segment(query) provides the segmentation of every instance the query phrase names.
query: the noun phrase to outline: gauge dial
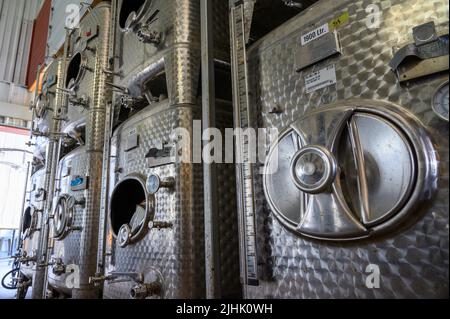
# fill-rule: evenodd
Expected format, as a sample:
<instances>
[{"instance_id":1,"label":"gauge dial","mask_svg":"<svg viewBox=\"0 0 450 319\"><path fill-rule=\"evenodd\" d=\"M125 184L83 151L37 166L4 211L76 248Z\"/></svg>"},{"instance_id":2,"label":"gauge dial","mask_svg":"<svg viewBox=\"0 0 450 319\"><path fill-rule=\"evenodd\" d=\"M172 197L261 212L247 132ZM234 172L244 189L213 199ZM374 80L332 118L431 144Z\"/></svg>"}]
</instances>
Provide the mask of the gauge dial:
<instances>
[{"instance_id":1,"label":"gauge dial","mask_svg":"<svg viewBox=\"0 0 450 319\"><path fill-rule=\"evenodd\" d=\"M433 98L433 109L436 114L441 118L447 121L449 121L449 82L447 81L441 85L436 92Z\"/></svg>"}]
</instances>

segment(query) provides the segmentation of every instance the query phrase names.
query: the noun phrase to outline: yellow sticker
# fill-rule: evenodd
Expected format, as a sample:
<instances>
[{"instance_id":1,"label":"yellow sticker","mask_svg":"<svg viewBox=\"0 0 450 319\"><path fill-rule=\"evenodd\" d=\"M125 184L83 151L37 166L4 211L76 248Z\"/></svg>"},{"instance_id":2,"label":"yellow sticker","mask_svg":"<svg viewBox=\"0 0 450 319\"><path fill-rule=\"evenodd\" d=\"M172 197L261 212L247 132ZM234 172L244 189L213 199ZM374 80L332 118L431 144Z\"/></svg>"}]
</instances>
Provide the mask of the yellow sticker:
<instances>
[{"instance_id":1,"label":"yellow sticker","mask_svg":"<svg viewBox=\"0 0 450 319\"><path fill-rule=\"evenodd\" d=\"M348 22L349 20L349 14L350 13L346 12L342 14L342 15L335 19L330 22L329 25L330 31L332 31L342 26Z\"/></svg>"}]
</instances>

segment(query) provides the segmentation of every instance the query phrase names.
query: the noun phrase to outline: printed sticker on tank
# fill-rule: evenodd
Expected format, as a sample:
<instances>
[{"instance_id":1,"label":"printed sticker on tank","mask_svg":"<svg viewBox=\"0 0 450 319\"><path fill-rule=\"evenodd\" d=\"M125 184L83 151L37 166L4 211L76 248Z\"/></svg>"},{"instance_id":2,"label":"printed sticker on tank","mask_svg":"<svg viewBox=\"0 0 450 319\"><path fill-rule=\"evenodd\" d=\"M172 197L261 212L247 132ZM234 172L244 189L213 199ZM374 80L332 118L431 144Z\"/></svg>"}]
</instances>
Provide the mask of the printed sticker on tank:
<instances>
[{"instance_id":1,"label":"printed sticker on tank","mask_svg":"<svg viewBox=\"0 0 450 319\"><path fill-rule=\"evenodd\" d=\"M329 26L328 24L324 24L316 29L310 32L309 32L301 37L301 45L303 46L313 41L318 39L328 33L329 33Z\"/></svg>"},{"instance_id":2,"label":"printed sticker on tank","mask_svg":"<svg viewBox=\"0 0 450 319\"><path fill-rule=\"evenodd\" d=\"M305 81L306 93L308 94L337 83L336 72L334 64L312 73L305 77Z\"/></svg>"}]
</instances>

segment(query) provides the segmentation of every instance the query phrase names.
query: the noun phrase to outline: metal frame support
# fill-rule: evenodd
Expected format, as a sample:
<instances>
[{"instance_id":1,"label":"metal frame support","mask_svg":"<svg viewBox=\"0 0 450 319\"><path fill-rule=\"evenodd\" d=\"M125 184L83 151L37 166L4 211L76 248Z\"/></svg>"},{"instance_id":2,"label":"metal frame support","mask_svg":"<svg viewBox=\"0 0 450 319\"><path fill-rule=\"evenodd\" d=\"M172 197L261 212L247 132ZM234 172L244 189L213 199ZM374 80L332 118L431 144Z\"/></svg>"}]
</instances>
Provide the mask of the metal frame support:
<instances>
[{"instance_id":1,"label":"metal frame support","mask_svg":"<svg viewBox=\"0 0 450 319\"><path fill-rule=\"evenodd\" d=\"M220 249L219 226L218 196L217 191L218 184L216 163L211 163L211 159L205 158L203 163L204 181L204 212L205 234L205 264L206 286L206 297L209 299L217 299L221 297L220 284ZM216 127L215 102L215 84L214 61L214 48L212 18L213 0L201 0L201 33L202 93L202 110L203 130ZM205 145L210 141L204 141Z\"/></svg>"}]
</instances>

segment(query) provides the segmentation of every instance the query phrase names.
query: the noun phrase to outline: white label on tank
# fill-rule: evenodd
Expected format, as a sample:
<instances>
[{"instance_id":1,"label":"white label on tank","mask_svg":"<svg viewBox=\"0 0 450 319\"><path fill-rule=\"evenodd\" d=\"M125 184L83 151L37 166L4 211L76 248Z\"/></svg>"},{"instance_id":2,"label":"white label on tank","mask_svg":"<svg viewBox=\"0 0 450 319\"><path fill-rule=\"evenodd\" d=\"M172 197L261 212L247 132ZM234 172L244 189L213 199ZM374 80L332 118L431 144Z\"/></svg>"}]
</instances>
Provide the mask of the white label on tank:
<instances>
[{"instance_id":1,"label":"white label on tank","mask_svg":"<svg viewBox=\"0 0 450 319\"><path fill-rule=\"evenodd\" d=\"M337 82L335 67L334 64L306 76L305 81L306 93L310 93L314 92L318 90L334 84Z\"/></svg>"},{"instance_id":2,"label":"white label on tank","mask_svg":"<svg viewBox=\"0 0 450 319\"><path fill-rule=\"evenodd\" d=\"M318 28L306 34L301 37L301 42L302 46L303 46L319 38L328 33L329 33L329 26L328 24L324 24Z\"/></svg>"}]
</instances>

